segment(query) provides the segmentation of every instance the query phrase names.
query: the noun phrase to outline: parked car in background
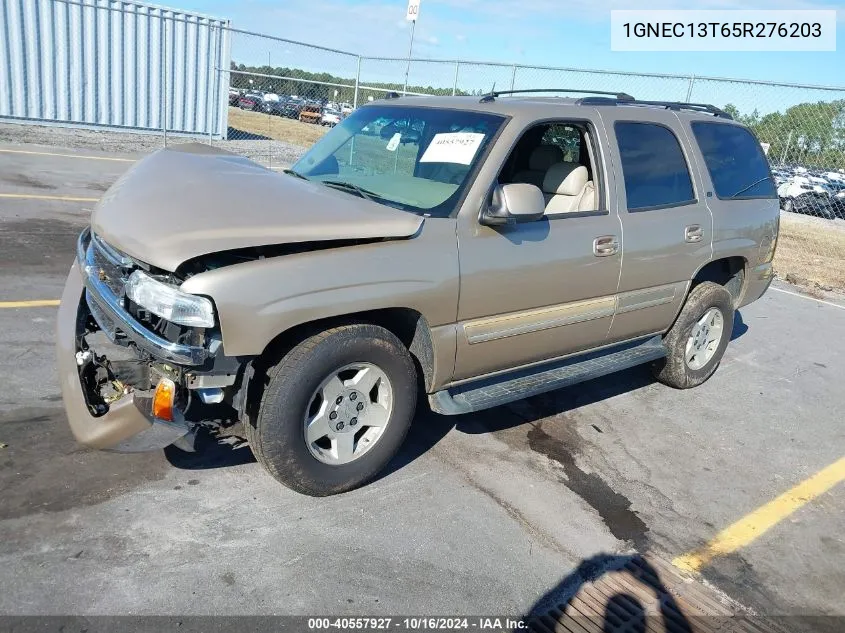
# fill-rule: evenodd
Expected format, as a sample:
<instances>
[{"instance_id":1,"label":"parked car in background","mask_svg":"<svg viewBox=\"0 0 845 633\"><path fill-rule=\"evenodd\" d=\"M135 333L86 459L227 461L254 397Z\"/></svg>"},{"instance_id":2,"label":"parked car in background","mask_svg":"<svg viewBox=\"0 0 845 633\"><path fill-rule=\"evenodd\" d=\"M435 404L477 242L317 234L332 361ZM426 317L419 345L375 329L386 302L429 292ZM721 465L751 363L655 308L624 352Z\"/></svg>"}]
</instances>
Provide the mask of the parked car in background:
<instances>
[{"instance_id":1,"label":"parked car in background","mask_svg":"<svg viewBox=\"0 0 845 633\"><path fill-rule=\"evenodd\" d=\"M238 101L238 107L245 110L258 111L262 110L264 102L263 93L258 91L248 91L240 97Z\"/></svg>"},{"instance_id":2,"label":"parked car in background","mask_svg":"<svg viewBox=\"0 0 845 633\"><path fill-rule=\"evenodd\" d=\"M836 217L831 205L831 193L826 186L810 180L810 178L802 175L793 177L778 187L777 191L780 202L780 206L784 211L804 214L831 220Z\"/></svg>"},{"instance_id":3,"label":"parked car in background","mask_svg":"<svg viewBox=\"0 0 845 633\"><path fill-rule=\"evenodd\" d=\"M830 206L832 211L837 218L845 219L845 181L838 180L829 182L828 186L831 195L830 200Z\"/></svg>"},{"instance_id":4,"label":"parked car in background","mask_svg":"<svg viewBox=\"0 0 845 633\"><path fill-rule=\"evenodd\" d=\"M306 123L317 124L321 122L323 114L322 107L314 104L307 104L309 105L304 105L300 111L299 117L299 121Z\"/></svg>"},{"instance_id":5,"label":"parked car in background","mask_svg":"<svg viewBox=\"0 0 845 633\"><path fill-rule=\"evenodd\" d=\"M282 116L293 119L298 119L301 111L305 104L305 100L294 96L288 99L282 107L281 114Z\"/></svg>"},{"instance_id":6,"label":"parked car in background","mask_svg":"<svg viewBox=\"0 0 845 633\"><path fill-rule=\"evenodd\" d=\"M238 89L230 88L228 96L228 104L231 106L239 106L239 101L241 97L241 93Z\"/></svg>"},{"instance_id":7,"label":"parked car in background","mask_svg":"<svg viewBox=\"0 0 845 633\"><path fill-rule=\"evenodd\" d=\"M342 115L340 111L335 109L325 108L323 112L321 120L321 124L332 127L335 125L339 124L342 119Z\"/></svg>"},{"instance_id":8,"label":"parked car in background","mask_svg":"<svg viewBox=\"0 0 845 633\"><path fill-rule=\"evenodd\" d=\"M253 96L242 95L238 100L237 106L241 109L244 110L256 111L260 109L261 100L257 97Z\"/></svg>"}]
</instances>

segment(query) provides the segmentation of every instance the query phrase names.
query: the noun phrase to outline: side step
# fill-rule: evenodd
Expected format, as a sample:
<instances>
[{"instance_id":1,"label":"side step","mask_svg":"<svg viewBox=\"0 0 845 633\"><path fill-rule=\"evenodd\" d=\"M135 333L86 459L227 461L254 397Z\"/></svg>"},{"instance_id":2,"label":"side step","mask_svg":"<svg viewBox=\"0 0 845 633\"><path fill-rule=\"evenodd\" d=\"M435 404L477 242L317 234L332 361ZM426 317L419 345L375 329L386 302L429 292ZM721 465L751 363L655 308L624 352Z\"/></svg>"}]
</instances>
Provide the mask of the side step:
<instances>
[{"instance_id":1,"label":"side step","mask_svg":"<svg viewBox=\"0 0 845 633\"><path fill-rule=\"evenodd\" d=\"M458 415L494 407L603 376L667 356L667 351L659 335L643 341L628 343L602 350L579 355L563 360L468 383L430 394L429 401L432 410L443 415Z\"/></svg>"}]
</instances>

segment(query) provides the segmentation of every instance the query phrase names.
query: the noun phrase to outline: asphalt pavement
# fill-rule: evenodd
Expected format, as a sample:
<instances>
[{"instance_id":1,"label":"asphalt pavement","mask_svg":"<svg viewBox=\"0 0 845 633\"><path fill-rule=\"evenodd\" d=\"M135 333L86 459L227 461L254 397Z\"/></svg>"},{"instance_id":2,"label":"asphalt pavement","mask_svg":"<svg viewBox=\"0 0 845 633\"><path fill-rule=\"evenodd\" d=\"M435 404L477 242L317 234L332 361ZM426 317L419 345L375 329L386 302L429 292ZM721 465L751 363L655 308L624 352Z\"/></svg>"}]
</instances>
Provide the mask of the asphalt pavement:
<instances>
[{"instance_id":1,"label":"asphalt pavement","mask_svg":"<svg viewBox=\"0 0 845 633\"><path fill-rule=\"evenodd\" d=\"M54 306L0 308L0 530L0 614L521 614L560 589L560 582L585 560L600 554L647 553L668 561L703 547L723 530L845 456L845 393L845 308L794 293L796 289L778 284L761 300L741 310L726 357L714 377L696 390L676 391L656 383L642 367L506 407L454 418L421 413L401 454L376 482L351 493L324 499L305 498L278 485L254 462L248 448L234 449L205 440L193 456L174 449L130 455L91 451L74 444L62 410L53 357ZM133 155L26 145L0 145L0 303L58 299L75 245L95 199L132 163ZM688 581L711 584L722 596L763 615L845 615L845 487L840 483L782 516L737 551L713 559ZM833 631L842 620L829 619L818 626Z\"/></svg>"}]
</instances>

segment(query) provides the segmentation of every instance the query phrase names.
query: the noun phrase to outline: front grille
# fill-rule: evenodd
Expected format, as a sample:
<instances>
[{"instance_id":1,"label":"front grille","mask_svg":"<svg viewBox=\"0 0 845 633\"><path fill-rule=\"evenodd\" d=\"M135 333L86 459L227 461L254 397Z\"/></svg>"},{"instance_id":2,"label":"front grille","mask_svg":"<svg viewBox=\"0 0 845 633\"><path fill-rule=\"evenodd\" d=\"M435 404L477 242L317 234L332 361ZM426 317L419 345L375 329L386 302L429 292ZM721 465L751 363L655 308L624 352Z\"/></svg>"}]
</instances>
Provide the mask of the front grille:
<instances>
[{"instance_id":1,"label":"front grille","mask_svg":"<svg viewBox=\"0 0 845 633\"><path fill-rule=\"evenodd\" d=\"M92 236L91 245L93 260L96 270L92 272L113 292L115 297L123 298L125 283L135 266L132 260L110 247L97 236Z\"/></svg>"}]
</instances>

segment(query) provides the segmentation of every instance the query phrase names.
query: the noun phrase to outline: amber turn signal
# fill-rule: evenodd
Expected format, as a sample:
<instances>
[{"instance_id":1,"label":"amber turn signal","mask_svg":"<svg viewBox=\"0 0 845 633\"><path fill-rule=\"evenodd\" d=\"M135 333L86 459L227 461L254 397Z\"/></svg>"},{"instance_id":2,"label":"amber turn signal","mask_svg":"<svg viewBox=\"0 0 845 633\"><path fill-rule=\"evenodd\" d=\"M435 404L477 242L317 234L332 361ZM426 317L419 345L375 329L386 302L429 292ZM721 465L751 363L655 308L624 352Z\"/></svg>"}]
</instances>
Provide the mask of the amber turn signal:
<instances>
[{"instance_id":1,"label":"amber turn signal","mask_svg":"<svg viewBox=\"0 0 845 633\"><path fill-rule=\"evenodd\" d=\"M175 397L175 384L170 378L162 378L157 385L155 391L152 406L152 413L154 417L166 421L173 421L173 405Z\"/></svg>"}]
</instances>

